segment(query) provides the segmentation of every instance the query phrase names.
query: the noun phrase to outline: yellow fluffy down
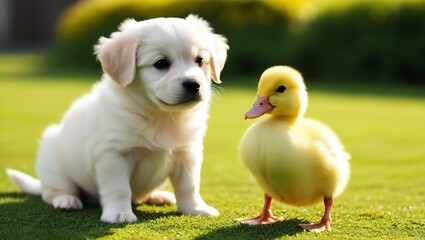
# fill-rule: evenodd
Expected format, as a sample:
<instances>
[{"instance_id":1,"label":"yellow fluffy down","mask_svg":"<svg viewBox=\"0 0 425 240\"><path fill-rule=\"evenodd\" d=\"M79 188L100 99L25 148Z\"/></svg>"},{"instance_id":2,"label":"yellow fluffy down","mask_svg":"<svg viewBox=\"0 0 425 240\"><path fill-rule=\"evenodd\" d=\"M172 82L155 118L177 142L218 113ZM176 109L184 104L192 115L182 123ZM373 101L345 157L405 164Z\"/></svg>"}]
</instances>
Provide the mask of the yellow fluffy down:
<instances>
[{"instance_id":1,"label":"yellow fluffy down","mask_svg":"<svg viewBox=\"0 0 425 240\"><path fill-rule=\"evenodd\" d=\"M249 170L265 193L277 200L290 205L302 206L320 202L327 198L338 196L347 185L350 171L349 164L350 155L345 151L337 136L325 125L315 120L302 118L307 105L307 94L302 77L295 69L283 65L266 70L259 81L257 96L268 97L270 103L273 107L268 116L255 123L247 129L242 138L239 149L240 160ZM283 92L281 86L286 87Z\"/></svg>"},{"instance_id":2,"label":"yellow fluffy down","mask_svg":"<svg viewBox=\"0 0 425 240\"><path fill-rule=\"evenodd\" d=\"M251 126L244 135L240 144L239 153L241 161L249 170L265 193L277 200L287 204L301 206L312 204L323 201L324 197L336 197L341 193L347 184L349 176L349 156L344 150L337 137L325 126L315 120L302 120L298 126L288 126L272 118L259 121Z\"/></svg>"}]
</instances>

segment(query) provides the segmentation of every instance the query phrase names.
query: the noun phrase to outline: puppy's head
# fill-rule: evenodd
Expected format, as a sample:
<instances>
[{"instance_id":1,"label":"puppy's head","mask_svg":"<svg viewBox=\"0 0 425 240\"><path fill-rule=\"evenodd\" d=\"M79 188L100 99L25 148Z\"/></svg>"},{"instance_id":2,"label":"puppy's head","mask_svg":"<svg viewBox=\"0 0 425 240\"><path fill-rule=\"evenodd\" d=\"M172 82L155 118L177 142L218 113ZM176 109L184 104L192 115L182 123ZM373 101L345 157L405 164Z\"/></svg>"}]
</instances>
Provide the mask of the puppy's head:
<instances>
[{"instance_id":1,"label":"puppy's head","mask_svg":"<svg viewBox=\"0 0 425 240\"><path fill-rule=\"evenodd\" d=\"M95 46L95 51L105 73L114 81L123 87L135 86L163 111L173 111L190 108L200 102L208 102L210 98L210 80L220 84L220 73L224 66L227 56L228 45L225 38L214 33L207 22L190 14L186 19L174 18L157 18L139 22L132 20L127 20L121 24L119 31L112 34L110 38L100 38L99 44Z\"/></svg>"}]
</instances>

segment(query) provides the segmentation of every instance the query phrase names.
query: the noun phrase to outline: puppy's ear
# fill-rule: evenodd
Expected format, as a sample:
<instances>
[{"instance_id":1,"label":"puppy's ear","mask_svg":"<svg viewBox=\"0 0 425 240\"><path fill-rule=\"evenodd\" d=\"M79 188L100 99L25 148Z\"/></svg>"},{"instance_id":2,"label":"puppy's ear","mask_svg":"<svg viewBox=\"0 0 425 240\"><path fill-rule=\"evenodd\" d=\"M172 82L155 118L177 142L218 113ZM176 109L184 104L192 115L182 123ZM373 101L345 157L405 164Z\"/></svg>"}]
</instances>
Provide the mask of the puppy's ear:
<instances>
[{"instance_id":1,"label":"puppy's ear","mask_svg":"<svg viewBox=\"0 0 425 240\"><path fill-rule=\"evenodd\" d=\"M95 46L95 53L102 66L103 71L107 73L112 79L122 86L125 87L132 82L135 77L136 69L136 53L138 45L136 31L132 31L132 27L136 25L136 21L132 19L123 22L120 27L118 32L113 33L110 38L100 37L98 45Z\"/></svg>"},{"instance_id":2,"label":"puppy's ear","mask_svg":"<svg viewBox=\"0 0 425 240\"><path fill-rule=\"evenodd\" d=\"M227 52L229 48L226 38L220 35L214 33L208 22L200 18L195 15L189 15L185 20L192 22L199 30L205 34L208 39L209 45L208 49L211 55L211 59L209 60L211 68L212 78L215 83L220 84L221 82L220 78L220 74L223 68L227 58Z\"/></svg>"},{"instance_id":3,"label":"puppy's ear","mask_svg":"<svg viewBox=\"0 0 425 240\"><path fill-rule=\"evenodd\" d=\"M212 34L211 39L211 48L210 46L211 60L210 58L212 78L215 83L220 84L221 82L220 78L220 74L222 70L224 67L227 57L227 51L229 47L226 42L227 42L226 38L220 35L214 34Z\"/></svg>"}]
</instances>

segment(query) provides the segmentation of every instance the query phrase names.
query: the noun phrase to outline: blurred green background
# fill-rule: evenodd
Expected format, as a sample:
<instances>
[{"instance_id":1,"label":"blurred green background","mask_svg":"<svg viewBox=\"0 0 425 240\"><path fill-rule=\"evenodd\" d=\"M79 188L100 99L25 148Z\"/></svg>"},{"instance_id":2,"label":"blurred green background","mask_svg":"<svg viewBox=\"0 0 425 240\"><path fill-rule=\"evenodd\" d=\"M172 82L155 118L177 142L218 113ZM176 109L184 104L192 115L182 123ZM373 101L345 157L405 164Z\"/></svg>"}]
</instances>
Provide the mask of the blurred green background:
<instances>
[{"instance_id":1,"label":"blurred green background","mask_svg":"<svg viewBox=\"0 0 425 240\"><path fill-rule=\"evenodd\" d=\"M283 64L297 67L308 79L332 81L391 82L425 85L425 2L404 0L347 0L343 1L323 0L265 0L261 1L243 0L236 1L220 0L211 1L205 0L184 1L180 0L123 0L119 1L107 0L62 0L62 6L45 0L29 1L16 0L14 8L22 12L25 7L38 9L41 13L33 17L33 22L28 14L20 14L28 21L20 24L21 33L15 34L21 41L29 43L44 33L48 38L46 66L56 69L66 67L72 69L100 70L99 64L93 55L93 48L100 36L109 36L125 18L133 18L140 20L164 16L184 17L191 13L195 13L209 21L216 32L228 37L230 48L229 57L223 74L243 76L258 75L268 66ZM45 3L45 7L58 9L54 13L50 13L51 18L43 20L49 25L35 34L38 19L46 15L42 12L40 3ZM25 28L31 29L33 33L25 35ZM25 2L19 9L18 2ZM23 21L17 19L18 13L12 20Z\"/></svg>"}]
</instances>

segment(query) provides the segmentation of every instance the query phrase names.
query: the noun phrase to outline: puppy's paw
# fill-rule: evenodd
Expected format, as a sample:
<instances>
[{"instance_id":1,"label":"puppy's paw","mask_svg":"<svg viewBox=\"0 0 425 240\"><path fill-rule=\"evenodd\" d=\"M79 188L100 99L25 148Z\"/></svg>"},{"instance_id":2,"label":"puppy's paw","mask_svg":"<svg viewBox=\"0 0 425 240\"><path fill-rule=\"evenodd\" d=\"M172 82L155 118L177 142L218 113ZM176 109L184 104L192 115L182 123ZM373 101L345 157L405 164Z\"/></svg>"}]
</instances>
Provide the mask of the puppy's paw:
<instances>
[{"instance_id":1,"label":"puppy's paw","mask_svg":"<svg viewBox=\"0 0 425 240\"><path fill-rule=\"evenodd\" d=\"M131 212L127 213L103 213L101 217L101 221L107 222L110 223L130 223L137 222L138 220L138 218Z\"/></svg>"},{"instance_id":2,"label":"puppy's paw","mask_svg":"<svg viewBox=\"0 0 425 240\"><path fill-rule=\"evenodd\" d=\"M58 195L52 199L52 204L54 207L54 208L62 210L81 210L83 207L83 205L80 199L77 197L73 195Z\"/></svg>"},{"instance_id":3,"label":"puppy's paw","mask_svg":"<svg viewBox=\"0 0 425 240\"><path fill-rule=\"evenodd\" d=\"M187 215L200 216L219 216L219 211L213 207L203 204L204 205L199 205L194 207L182 209L181 208L180 212Z\"/></svg>"},{"instance_id":4,"label":"puppy's paw","mask_svg":"<svg viewBox=\"0 0 425 240\"><path fill-rule=\"evenodd\" d=\"M169 205L174 204L176 203L176 199L174 194L170 192L167 191L155 190L149 196L142 200L144 202L148 204L159 205Z\"/></svg>"}]
</instances>

